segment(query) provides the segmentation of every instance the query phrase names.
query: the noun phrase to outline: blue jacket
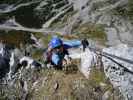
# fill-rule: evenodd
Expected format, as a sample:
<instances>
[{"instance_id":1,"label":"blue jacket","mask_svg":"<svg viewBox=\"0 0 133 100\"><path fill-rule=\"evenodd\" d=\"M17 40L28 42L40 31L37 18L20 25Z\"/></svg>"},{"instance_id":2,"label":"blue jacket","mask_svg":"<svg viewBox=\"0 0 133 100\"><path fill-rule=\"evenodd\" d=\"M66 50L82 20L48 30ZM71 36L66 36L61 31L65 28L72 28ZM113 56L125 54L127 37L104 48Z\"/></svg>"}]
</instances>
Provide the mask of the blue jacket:
<instances>
[{"instance_id":1,"label":"blue jacket","mask_svg":"<svg viewBox=\"0 0 133 100\"><path fill-rule=\"evenodd\" d=\"M62 65L62 60L63 60L65 55L68 55L68 53L67 49L75 47L79 47L81 45L81 41L77 40L66 40L68 41L63 41L63 45L65 50L67 50L63 53L52 53L52 55L51 59L53 64L56 65Z\"/></svg>"}]
</instances>

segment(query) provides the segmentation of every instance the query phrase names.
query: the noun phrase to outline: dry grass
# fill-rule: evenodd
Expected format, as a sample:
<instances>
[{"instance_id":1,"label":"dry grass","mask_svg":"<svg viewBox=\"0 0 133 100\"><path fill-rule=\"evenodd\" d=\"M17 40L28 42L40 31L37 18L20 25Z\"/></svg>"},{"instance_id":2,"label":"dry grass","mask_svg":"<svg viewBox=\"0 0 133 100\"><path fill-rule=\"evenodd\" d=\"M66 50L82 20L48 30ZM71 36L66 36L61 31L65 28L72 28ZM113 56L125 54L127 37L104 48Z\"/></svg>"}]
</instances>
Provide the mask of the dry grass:
<instances>
[{"instance_id":1,"label":"dry grass","mask_svg":"<svg viewBox=\"0 0 133 100\"><path fill-rule=\"evenodd\" d=\"M50 100L61 100L66 98L66 100L97 100L103 97L101 96L108 90L112 92L114 91L112 86L106 77L103 71L94 68L91 72L90 74L90 78L89 80L87 79L77 70L76 73L73 73L72 69L69 73L64 72L66 71L58 70L52 70L54 69L48 70L44 70L40 73L43 74L40 76L45 77L47 77L47 80L46 80L44 85L37 90L39 91L34 91L32 97L33 98L36 100L41 100L45 98L45 99ZM58 88L56 89L54 89L55 83L58 83ZM104 83L106 85L104 86L100 87L100 83ZM113 100L111 96L110 99L111 100ZM116 94L112 95L115 96L115 95Z\"/></svg>"},{"instance_id":2,"label":"dry grass","mask_svg":"<svg viewBox=\"0 0 133 100\"><path fill-rule=\"evenodd\" d=\"M14 45L17 47L21 46L19 45L21 44L25 45L27 43L32 43L31 39L30 38L30 34L28 32L18 31L12 31L4 32L6 31L1 31L0 34L0 41L4 41L4 42L9 44Z\"/></svg>"}]
</instances>

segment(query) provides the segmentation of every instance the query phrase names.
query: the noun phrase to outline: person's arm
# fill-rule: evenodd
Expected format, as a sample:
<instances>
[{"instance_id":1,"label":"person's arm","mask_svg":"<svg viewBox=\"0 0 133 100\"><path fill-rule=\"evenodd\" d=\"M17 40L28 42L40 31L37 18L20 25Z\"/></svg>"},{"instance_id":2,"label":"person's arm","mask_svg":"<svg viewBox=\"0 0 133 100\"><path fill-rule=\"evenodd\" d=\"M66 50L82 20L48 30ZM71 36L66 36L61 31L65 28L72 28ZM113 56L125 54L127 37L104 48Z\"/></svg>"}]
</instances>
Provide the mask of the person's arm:
<instances>
[{"instance_id":1,"label":"person's arm","mask_svg":"<svg viewBox=\"0 0 133 100\"><path fill-rule=\"evenodd\" d=\"M67 49L65 49L64 52L65 56L64 57L64 61L65 63L63 64L70 64L72 59L71 58L69 55L69 53Z\"/></svg>"},{"instance_id":2,"label":"person's arm","mask_svg":"<svg viewBox=\"0 0 133 100\"><path fill-rule=\"evenodd\" d=\"M63 41L63 44L66 49L73 48L74 47L78 47L82 45L80 44L82 44L80 40L66 40L68 41Z\"/></svg>"}]
</instances>

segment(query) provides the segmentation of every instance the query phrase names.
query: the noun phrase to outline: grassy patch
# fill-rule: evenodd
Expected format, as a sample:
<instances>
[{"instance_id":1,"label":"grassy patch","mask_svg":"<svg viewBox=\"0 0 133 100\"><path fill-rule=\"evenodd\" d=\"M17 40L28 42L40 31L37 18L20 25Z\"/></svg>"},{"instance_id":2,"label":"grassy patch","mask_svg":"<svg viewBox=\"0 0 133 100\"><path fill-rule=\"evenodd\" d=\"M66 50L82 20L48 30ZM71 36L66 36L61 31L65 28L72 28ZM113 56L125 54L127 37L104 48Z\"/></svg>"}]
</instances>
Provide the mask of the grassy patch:
<instances>
[{"instance_id":1,"label":"grassy patch","mask_svg":"<svg viewBox=\"0 0 133 100\"><path fill-rule=\"evenodd\" d=\"M65 98L69 98L69 100L73 100L70 98L73 98L72 94L71 96L72 88L72 84L74 80L80 80L81 76L83 79L82 75L79 74L81 73L71 74L66 74L62 71L52 70L45 70L47 71L43 71L43 75L46 76L47 76L47 80L42 88L41 86L39 90L39 91L34 92L34 94L33 94L37 100L42 100L44 98L48 98L48 100L59 100L58 98L62 99L61 100ZM56 82L59 84L58 89L57 88L55 91L54 86Z\"/></svg>"},{"instance_id":2,"label":"grassy patch","mask_svg":"<svg viewBox=\"0 0 133 100\"><path fill-rule=\"evenodd\" d=\"M104 72L99 70L95 68L93 68L90 75L90 79L92 82L93 80L95 84L99 84L100 82L104 82L105 84L106 80Z\"/></svg>"},{"instance_id":3,"label":"grassy patch","mask_svg":"<svg viewBox=\"0 0 133 100\"><path fill-rule=\"evenodd\" d=\"M33 59L39 60L40 58L41 60L44 52L42 51L44 50L37 49L39 50L35 50L32 55Z\"/></svg>"},{"instance_id":4,"label":"grassy patch","mask_svg":"<svg viewBox=\"0 0 133 100\"><path fill-rule=\"evenodd\" d=\"M106 33L104 32L104 28L100 25L95 25L88 23L84 23L86 24L79 25L77 29L73 30L75 31L73 32L77 34L79 38L90 38L96 40L105 42L106 40Z\"/></svg>"},{"instance_id":5,"label":"grassy patch","mask_svg":"<svg viewBox=\"0 0 133 100\"><path fill-rule=\"evenodd\" d=\"M100 70L96 68L93 68L90 74L90 76L89 80L90 84L94 87L96 87L100 86L101 83L106 84L104 88L103 89L104 92L108 90L111 90L112 92L113 88L111 84L107 78L106 77L103 71L104 70Z\"/></svg>"},{"instance_id":6,"label":"grassy patch","mask_svg":"<svg viewBox=\"0 0 133 100\"><path fill-rule=\"evenodd\" d=\"M90 75L90 79L89 80L84 77L78 70L77 73L67 73L67 75L64 71L51 69L42 70L41 72L41 76L46 78L44 85L40 87L40 85L38 91L34 91L32 96L34 96L31 98L34 98L38 100L46 99L51 100L57 100L61 99L61 100L65 98L69 100L86 100L85 98L87 98L87 100L92 100L96 100L102 97L104 93L108 90L113 91L113 88L109 81L107 80L105 75L104 72L94 68L91 73ZM55 83L57 82L59 86L58 87L57 89L54 89ZM100 83L103 83L107 85L101 88ZM112 98L111 100L113 100Z\"/></svg>"},{"instance_id":7,"label":"grassy patch","mask_svg":"<svg viewBox=\"0 0 133 100\"><path fill-rule=\"evenodd\" d=\"M45 34L41 33L33 33L34 35L37 39L41 39L43 43L44 47L46 47L47 46L49 42L52 37L52 35L51 34L47 34L43 33Z\"/></svg>"},{"instance_id":8,"label":"grassy patch","mask_svg":"<svg viewBox=\"0 0 133 100\"><path fill-rule=\"evenodd\" d=\"M30 39L30 34L28 32L20 31L10 31L6 32L4 31L0 31L0 41L3 41L8 44L15 45L17 47L21 46L19 45L21 44L25 45L26 44L32 44L33 41Z\"/></svg>"},{"instance_id":9,"label":"grassy patch","mask_svg":"<svg viewBox=\"0 0 133 100\"><path fill-rule=\"evenodd\" d=\"M62 99L71 100L99 100L99 98L101 98L105 92L105 91L110 90L112 93L112 86L108 81L108 84L105 76L103 72L97 69L93 69L91 73L90 78L89 80L84 77L78 70L77 73L67 73L67 75L64 71L60 70L48 69L43 69L39 71L41 72L33 72L30 70L24 73L23 79L27 80L28 86L28 91L29 91L27 99L30 100L64 100ZM11 96L14 95L17 97L15 98L20 98L22 93L20 86L17 86L16 88L17 90L14 89L13 91L15 91L15 94L11 94ZM102 87L98 84L102 82L106 84L106 86ZM35 82L35 81L39 82L34 86L34 90L33 87L33 82ZM10 90L9 89L9 93L7 92L8 95L10 95ZM1 99L6 98L4 97L0 97ZM113 96L117 94L115 94L110 98L114 98ZM108 99L111 100L117 100L115 99ZM17 81L16 84L17 85L18 85ZM57 83L58 85L58 86L56 85ZM19 99L14 99L17 100Z\"/></svg>"}]
</instances>

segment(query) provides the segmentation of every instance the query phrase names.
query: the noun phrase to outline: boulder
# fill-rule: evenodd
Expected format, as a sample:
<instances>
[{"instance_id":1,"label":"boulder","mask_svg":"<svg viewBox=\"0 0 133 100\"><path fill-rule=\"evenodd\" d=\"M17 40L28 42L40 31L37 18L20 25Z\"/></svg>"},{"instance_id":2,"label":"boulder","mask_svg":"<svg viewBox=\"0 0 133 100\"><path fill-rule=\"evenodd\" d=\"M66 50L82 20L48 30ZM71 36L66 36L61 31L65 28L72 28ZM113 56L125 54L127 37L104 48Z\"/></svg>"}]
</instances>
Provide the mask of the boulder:
<instances>
[{"instance_id":1,"label":"boulder","mask_svg":"<svg viewBox=\"0 0 133 100\"><path fill-rule=\"evenodd\" d=\"M81 63L80 61L81 65L79 66L79 70L82 72L80 73L84 73L82 74L87 78L89 78L89 74L92 68L92 67L96 65L98 60L97 61L97 56L94 52L90 51L91 50L87 48L85 51L85 52L80 51L82 50L74 50L70 51L70 57L73 59L81 59Z\"/></svg>"},{"instance_id":2,"label":"boulder","mask_svg":"<svg viewBox=\"0 0 133 100\"><path fill-rule=\"evenodd\" d=\"M97 62L97 58L95 53L94 53L88 49L85 51L86 52L82 54L81 59L81 65L80 70L84 75L86 78L89 78L89 74L93 66L94 67L95 66Z\"/></svg>"},{"instance_id":3,"label":"boulder","mask_svg":"<svg viewBox=\"0 0 133 100\"><path fill-rule=\"evenodd\" d=\"M25 56L21 58L19 62L21 65L21 66L26 68L27 69L31 68L32 69L40 69L42 66L42 64L30 57Z\"/></svg>"}]
</instances>

